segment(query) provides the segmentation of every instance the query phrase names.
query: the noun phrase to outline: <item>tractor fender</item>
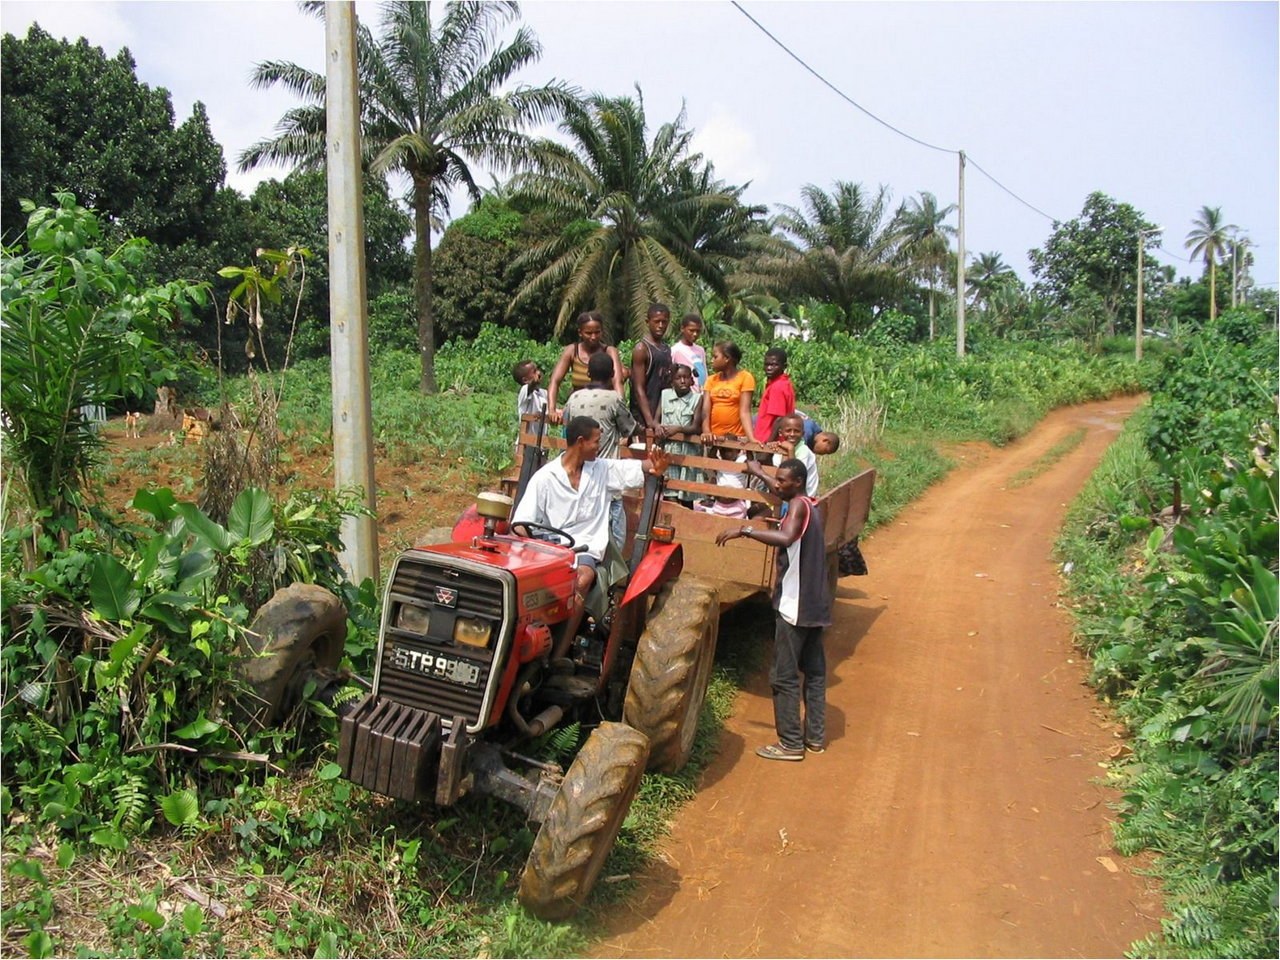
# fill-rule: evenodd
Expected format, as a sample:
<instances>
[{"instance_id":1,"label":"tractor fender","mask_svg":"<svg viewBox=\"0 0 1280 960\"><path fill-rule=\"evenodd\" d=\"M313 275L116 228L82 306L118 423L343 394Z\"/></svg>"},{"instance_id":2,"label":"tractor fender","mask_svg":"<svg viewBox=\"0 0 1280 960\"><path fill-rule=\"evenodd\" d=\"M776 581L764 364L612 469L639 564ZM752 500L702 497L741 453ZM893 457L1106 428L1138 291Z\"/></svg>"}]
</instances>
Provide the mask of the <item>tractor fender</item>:
<instances>
[{"instance_id":1,"label":"tractor fender","mask_svg":"<svg viewBox=\"0 0 1280 960\"><path fill-rule=\"evenodd\" d=\"M657 588L667 581L679 575L683 566L683 550L680 544L651 541L645 555L631 576L628 587L622 600L623 606Z\"/></svg>"},{"instance_id":2,"label":"tractor fender","mask_svg":"<svg viewBox=\"0 0 1280 960\"><path fill-rule=\"evenodd\" d=\"M474 503L466 508L459 517L451 531L451 541L456 544L471 544L474 539L483 535L484 531L484 519L478 512ZM505 534L509 533L508 521L499 521L496 526L495 533L500 534Z\"/></svg>"}]
</instances>

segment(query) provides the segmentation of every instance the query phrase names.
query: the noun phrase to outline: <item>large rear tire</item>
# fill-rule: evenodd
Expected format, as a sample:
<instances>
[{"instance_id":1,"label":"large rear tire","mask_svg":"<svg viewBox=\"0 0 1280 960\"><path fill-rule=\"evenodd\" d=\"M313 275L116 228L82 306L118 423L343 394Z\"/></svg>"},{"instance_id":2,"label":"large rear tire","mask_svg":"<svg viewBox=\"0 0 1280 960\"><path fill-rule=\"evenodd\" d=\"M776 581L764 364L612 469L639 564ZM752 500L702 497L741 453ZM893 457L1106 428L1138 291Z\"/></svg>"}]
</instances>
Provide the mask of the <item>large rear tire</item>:
<instances>
[{"instance_id":1,"label":"large rear tire","mask_svg":"<svg viewBox=\"0 0 1280 960\"><path fill-rule=\"evenodd\" d=\"M624 724L605 722L594 730L569 768L536 837L521 878L519 900L533 914L543 920L564 920L578 911L592 891L638 789L648 754L648 742L643 734Z\"/></svg>"},{"instance_id":2,"label":"large rear tire","mask_svg":"<svg viewBox=\"0 0 1280 960\"><path fill-rule=\"evenodd\" d=\"M650 738L649 769L667 773L677 773L689 760L714 661L719 621L719 602L715 586L693 577L680 576L664 585L655 598L646 627L638 642L624 705L624 720Z\"/></svg>"},{"instance_id":3,"label":"large rear tire","mask_svg":"<svg viewBox=\"0 0 1280 960\"><path fill-rule=\"evenodd\" d=\"M346 634L347 610L339 599L327 589L316 585L299 583L282 588L259 610L244 641L246 657L240 661L240 671L257 699L246 706L257 722L267 727L286 716L299 701L307 675L318 668L335 669L341 660Z\"/></svg>"}]
</instances>

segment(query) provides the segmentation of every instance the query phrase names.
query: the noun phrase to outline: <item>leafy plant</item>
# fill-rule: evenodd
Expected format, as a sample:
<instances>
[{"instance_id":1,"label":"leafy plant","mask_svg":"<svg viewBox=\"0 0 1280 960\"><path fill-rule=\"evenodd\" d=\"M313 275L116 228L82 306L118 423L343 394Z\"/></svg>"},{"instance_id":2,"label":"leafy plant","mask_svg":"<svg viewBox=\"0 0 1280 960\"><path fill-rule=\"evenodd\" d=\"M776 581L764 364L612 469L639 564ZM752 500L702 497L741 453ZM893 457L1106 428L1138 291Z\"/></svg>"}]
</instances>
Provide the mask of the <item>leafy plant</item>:
<instances>
[{"instance_id":1,"label":"leafy plant","mask_svg":"<svg viewBox=\"0 0 1280 960\"><path fill-rule=\"evenodd\" d=\"M101 439L90 413L174 377L176 358L160 344L163 325L206 301L204 287L175 281L158 287L143 287L137 279L148 243L140 239L129 240L107 255L97 247L103 236L97 217L65 192L56 194L57 208L22 205L29 214L24 246L3 248L1 296L4 322L0 325L0 405L3 409L6 448L39 525L58 525L81 509L83 485L100 452Z\"/></svg>"}]
</instances>

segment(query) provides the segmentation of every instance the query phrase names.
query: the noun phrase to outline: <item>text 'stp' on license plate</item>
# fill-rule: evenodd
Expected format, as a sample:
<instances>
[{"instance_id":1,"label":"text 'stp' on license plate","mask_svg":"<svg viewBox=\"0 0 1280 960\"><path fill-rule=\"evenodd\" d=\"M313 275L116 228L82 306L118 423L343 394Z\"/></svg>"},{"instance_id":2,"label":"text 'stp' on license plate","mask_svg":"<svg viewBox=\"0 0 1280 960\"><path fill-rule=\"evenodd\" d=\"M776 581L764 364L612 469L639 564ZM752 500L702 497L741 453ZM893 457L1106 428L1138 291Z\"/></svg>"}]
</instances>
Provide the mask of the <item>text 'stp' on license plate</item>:
<instances>
[{"instance_id":1,"label":"text 'stp' on license plate","mask_svg":"<svg viewBox=\"0 0 1280 960\"><path fill-rule=\"evenodd\" d=\"M479 686L481 669L478 665L462 659L435 652L410 650L402 647L394 647L392 654L392 663L401 669L422 674L466 686Z\"/></svg>"}]
</instances>

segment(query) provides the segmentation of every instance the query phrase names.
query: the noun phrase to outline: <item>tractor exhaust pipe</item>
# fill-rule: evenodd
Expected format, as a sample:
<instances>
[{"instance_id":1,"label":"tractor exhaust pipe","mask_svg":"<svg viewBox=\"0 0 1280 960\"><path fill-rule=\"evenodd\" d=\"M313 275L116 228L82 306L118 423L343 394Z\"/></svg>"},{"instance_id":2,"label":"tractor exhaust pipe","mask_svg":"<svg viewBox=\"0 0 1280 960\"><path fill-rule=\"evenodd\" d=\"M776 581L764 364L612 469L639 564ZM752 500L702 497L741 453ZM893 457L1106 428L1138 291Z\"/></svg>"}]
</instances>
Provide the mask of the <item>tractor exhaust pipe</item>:
<instances>
[{"instance_id":1,"label":"tractor exhaust pipe","mask_svg":"<svg viewBox=\"0 0 1280 960\"><path fill-rule=\"evenodd\" d=\"M537 663L529 663L516 681L515 689L509 699L507 713L509 718L523 736L536 738L556 724L563 718L565 711L563 707L556 705L549 706L529 722L518 710L518 700L532 691L532 678L537 668Z\"/></svg>"}]
</instances>

